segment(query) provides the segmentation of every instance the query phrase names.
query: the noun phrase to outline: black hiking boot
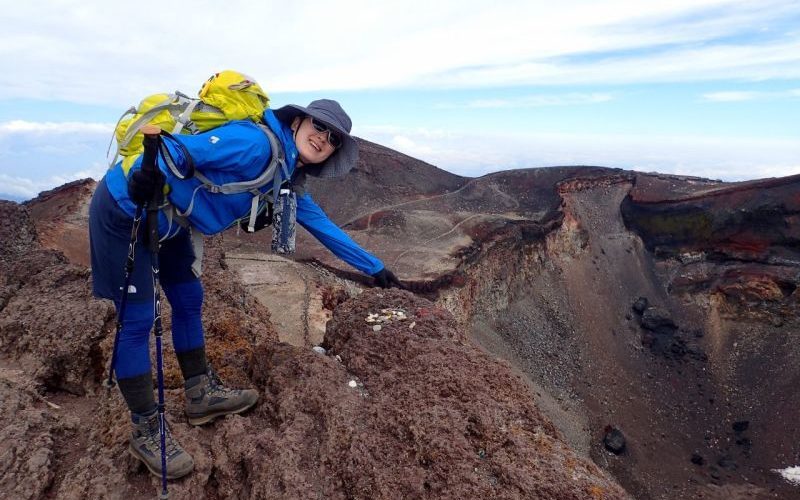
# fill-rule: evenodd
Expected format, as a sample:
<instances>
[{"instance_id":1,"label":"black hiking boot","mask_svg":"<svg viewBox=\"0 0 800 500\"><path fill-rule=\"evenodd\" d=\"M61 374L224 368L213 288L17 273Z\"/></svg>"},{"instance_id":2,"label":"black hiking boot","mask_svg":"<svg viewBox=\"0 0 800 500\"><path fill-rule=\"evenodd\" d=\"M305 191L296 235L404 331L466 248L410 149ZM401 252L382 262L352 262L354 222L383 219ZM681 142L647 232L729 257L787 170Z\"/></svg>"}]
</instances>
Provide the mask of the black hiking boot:
<instances>
[{"instance_id":1,"label":"black hiking boot","mask_svg":"<svg viewBox=\"0 0 800 500\"><path fill-rule=\"evenodd\" d=\"M206 373L191 378L185 381L185 391L187 404L186 413L189 423L193 425L202 425L212 421L216 418L224 415L242 413L255 405L259 396L257 391L253 389L240 390L226 388L210 367Z\"/></svg>"},{"instance_id":2,"label":"black hiking boot","mask_svg":"<svg viewBox=\"0 0 800 500\"><path fill-rule=\"evenodd\" d=\"M129 452L136 458L143 462L150 472L161 479L161 455L159 425L159 413L155 412L148 416L133 414L133 429L130 441ZM165 425L165 439L167 479L177 479L190 473L193 469L193 459L175 440L172 436L169 427Z\"/></svg>"}]
</instances>

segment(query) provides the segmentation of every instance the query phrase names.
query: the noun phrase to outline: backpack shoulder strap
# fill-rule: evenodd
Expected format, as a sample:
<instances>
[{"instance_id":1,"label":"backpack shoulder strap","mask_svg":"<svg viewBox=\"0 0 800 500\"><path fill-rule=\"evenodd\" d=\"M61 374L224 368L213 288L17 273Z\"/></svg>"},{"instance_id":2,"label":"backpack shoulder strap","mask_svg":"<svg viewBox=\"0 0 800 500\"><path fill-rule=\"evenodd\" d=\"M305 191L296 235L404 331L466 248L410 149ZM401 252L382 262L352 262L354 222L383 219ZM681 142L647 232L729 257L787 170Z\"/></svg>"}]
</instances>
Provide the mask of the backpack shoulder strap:
<instances>
[{"instance_id":1,"label":"backpack shoulder strap","mask_svg":"<svg viewBox=\"0 0 800 500\"><path fill-rule=\"evenodd\" d=\"M216 184L200 172L195 170L194 176L202 183L194 191L191 202L185 211L177 214L181 217L187 217L192 213L194 197L198 189L202 187L212 193L237 194L248 192L253 193L248 229L252 233L255 223L255 219L257 215L259 202L265 193L260 192L262 188L271 182L272 200L276 199L279 190L284 181L289 181L288 167L285 160L285 153L282 145L273 131L263 124L257 124L269 140L272 154L269 164L259 176L251 180L221 184Z\"/></svg>"},{"instance_id":2,"label":"backpack shoulder strap","mask_svg":"<svg viewBox=\"0 0 800 500\"><path fill-rule=\"evenodd\" d=\"M266 169L257 177L251 180L221 184L216 184L205 176L199 172L195 172L195 176L201 181L206 189L213 193L234 194L257 191L274 179L279 180L278 185L284 180L288 180L288 168L286 164L282 145L275 134L266 125L258 124L259 128L264 132L270 143L272 154L271 160Z\"/></svg>"},{"instance_id":3,"label":"backpack shoulder strap","mask_svg":"<svg viewBox=\"0 0 800 500\"><path fill-rule=\"evenodd\" d=\"M191 131L192 124L188 117L198 104L199 99L190 98L178 92L172 94L168 94L166 98L144 112L128 126L125 135L118 142L115 154L109 165L111 167L114 165L122 150L128 146L144 125L148 124L158 113L167 110L176 117L176 126L171 133L176 134L182 130L184 126ZM124 117L130 114L137 114L137 107L132 107L121 116L117 123L116 129ZM106 155L107 157L115 136L113 135Z\"/></svg>"}]
</instances>

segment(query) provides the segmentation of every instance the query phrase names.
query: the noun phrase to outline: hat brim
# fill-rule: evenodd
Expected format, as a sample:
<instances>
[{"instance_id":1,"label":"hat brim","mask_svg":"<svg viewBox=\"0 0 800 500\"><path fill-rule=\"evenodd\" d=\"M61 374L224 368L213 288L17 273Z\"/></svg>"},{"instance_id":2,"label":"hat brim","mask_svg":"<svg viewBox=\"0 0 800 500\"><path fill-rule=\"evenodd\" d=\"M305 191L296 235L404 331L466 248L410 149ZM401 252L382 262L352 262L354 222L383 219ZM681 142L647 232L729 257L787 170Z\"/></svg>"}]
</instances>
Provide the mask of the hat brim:
<instances>
[{"instance_id":1,"label":"hat brim","mask_svg":"<svg viewBox=\"0 0 800 500\"><path fill-rule=\"evenodd\" d=\"M342 176L349 172L356 164L358 160L358 145L350 134L334 123L321 112L315 109L310 110L301 106L292 104L284 106L273 111L274 115L281 121L288 124L297 116L310 116L319 121L324 123L338 134L342 139L342 144L324 163L303 167L307 174L322 178L330 178Z\"/></svg>"}]
</instances>

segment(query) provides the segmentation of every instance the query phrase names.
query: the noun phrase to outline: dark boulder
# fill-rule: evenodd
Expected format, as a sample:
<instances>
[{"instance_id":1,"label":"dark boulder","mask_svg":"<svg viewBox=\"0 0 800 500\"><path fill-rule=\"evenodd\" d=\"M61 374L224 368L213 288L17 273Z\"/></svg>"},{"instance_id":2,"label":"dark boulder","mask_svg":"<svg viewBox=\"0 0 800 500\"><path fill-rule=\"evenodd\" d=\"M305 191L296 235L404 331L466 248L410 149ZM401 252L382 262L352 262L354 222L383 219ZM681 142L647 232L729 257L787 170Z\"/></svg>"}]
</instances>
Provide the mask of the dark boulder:
<instances>
[{"instance_id":1,"label":"dark boulder","mask_svg":"<svg viewBox=\"0 0 800 500\"><path fill-rule=\"evenodd\" d=\"M625 437L621 431L614 427L608 426L603 440L603 443L606 449L617 455L623 453L626 447L626 441Z\"/></svg>"},{"instance_id":2,"label":"dark boulder","mask_svg":"<svg viewBox=\"0 0 800 500\"><path fill-rule=\"evenodd\" d=\"M734 432L739 433L745 432L749 427L749 421L747 420L743 420L741 421L737 421L732 424L732 429L733 427Z\"/></svg>"},{"instance_id":3,"label":"dark boulder","mask_svg":"<svg viewBox=\"0 0 800 500\"><path fill-rule=\"evenodd\" d=\"M637 314L641 315L647 308L649 303L647 297L639 297L632 306L632 308Z\"/></svg>"},{"instance_id":4,"label":"dark boulder","mask_svg":"<svg viewBox=\"0 0 800 500\"><path fill-rule=\"evenodd\" d=\"M641 326L646 329L656 333L667 334L672 334L677 328L677 326L672 319L669 312L665 309L660 307L648 307L642 315L641 322Z\"/></svg>"},{"instance_id":5,"label":"dark boulder","mask_svg":"<svg viewBox=\"0 0 800 500\"><path fill-rule=\"evenodd\" d=\"M752 448L752 440L746 437L740 437L742 438L737 438L735 442L738 447L739 445L747 456Z\"/></svg>"},{"instance_id":6,"label":"dark boulder","mask_svg":"<svg viewBox=\"0 0 800 500\"><path fill-rule=\"evenodd\" d=\"M727 470L732 471L736 470L738 468L736 463L731 457L727 456L723 456L718 459L717 464L720 467Z\"/></svg>"}]
</instances>

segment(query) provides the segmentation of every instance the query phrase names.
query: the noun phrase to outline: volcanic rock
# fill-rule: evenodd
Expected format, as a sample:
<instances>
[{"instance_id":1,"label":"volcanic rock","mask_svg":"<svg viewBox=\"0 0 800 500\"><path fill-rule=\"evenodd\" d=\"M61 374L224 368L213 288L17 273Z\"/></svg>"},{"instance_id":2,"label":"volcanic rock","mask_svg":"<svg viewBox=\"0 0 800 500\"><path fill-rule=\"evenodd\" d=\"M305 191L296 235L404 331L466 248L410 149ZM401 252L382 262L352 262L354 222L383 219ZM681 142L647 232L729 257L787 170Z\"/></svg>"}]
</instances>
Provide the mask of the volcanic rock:
<instances>
[{"instance_id":1,"label":"volcanic rock","mask_svg":"<svg viewBox=\"0 0 800 500\"><path fill-rule=\"evenodd\" d=\"M249 295L226 265L218 240L208 240L204 264L206 342L210 361L230 386L255 386L263 398L249 414L227 417L202 430L188 426L183 417L183 393L173 354L165 349L167 414L174 435L195 459L195 471L185 479L168 484L174 498L222 497L249 498L354 498L514 496L523 491L543 498L630 497L593 462L572 452L552 423L542 415L526 382L507 365L471 345L453 315L433 303L404 291L368 291L337 306L323 342L333 357L277 342L267 311ZM118 393L101 388L113 338L113 306L90 296L89 270L68 262L58 250L41 248L35 238L4 244L0 271L8 298L0 325L0 394L3 398L0 486L13 497L142 498L154 496L159 481L127 454L128 417ZM383 325L380 336L364 320L370 312L383 310L404 312ZM15 221L27 221L27 207L12 206ZM28 236L33 230L22 222L8 234Z\"/></svg>"},{"instance_id":2,"label":"volcanic rock","mask_svg":"<svg viewBox=\"0 0 800 500\"><path fill-rule=\"evenodd\" d=\"M31 236L35 231L26 206L1 202L0 209L3 231L9 237L0 249L0 343L0 355L11 359L37 382L52 390L61 390L81 395L91 388L101 369L101 342L111 330L114 318L112 306L92 298L89 283L90 275L88 269L68 263L61 252L44 249Z\"/></svg>"},{"instance_id":3,"label":"volcanic rock","mask_svg":"<svg viewBox=\"0 0 800 500\"><path fill-rule=\"evenodd\" d=\"M53 466L57 452L57 436L67 424L43 403L33 384L26 380L23 371L0 367L0 400L4 406L0 416L0 486L3 490L3 495L9 498L42 498L54 479L55 471Z\"/></svg>"},{"instance_id":4,"label":"volcanic rock","mask_svg":"<svg viewBox=\"0 0 800 500\"><path fill-rule=\"evenodd\" d=\"M644 313L648 306L648 299L645 297L639 297L634 303L632 307L633 310L640 315Z\"/></svg>"},{"instance_id":5,"label":"volcanic rock","mask_svg":"<svg viewBox=\"0 0 800 500\"><path fill-rule=\"evenodd\" d=\"M643 328L657 333L672 334L677 328L677 326L671 318L669 311L659 307L649 307L644 310L641 319L641 324Z\"/></svg>"},{"instance_id":6,"label":"volcanic rock","mask_svg":"<svg viewBox=\"0 0 800 500\"><path fill-rule=\"evenodd\" d=\"M727 456L723 456L718 459L717 464L720 467L724 469L733 471L737 469L737 465L735 461L731 457Z\"/></svg>"},{"instance_id":7,"label":"volcanic rock","mask_svg":"<svg viewBox=\"0 0 800 500\"><path fill-rule=\"evenodd\" d=\"M97 185L93 179L83 179L68 183L56 189L40 193L34 200L29 201L24 204L30 211L31 217L35 224L39 241L44 248L60 251L70 263L77 264L85 267L89 266L89 254L86 233L90 197Z\"/></svg>"},{"instance_id":8,"label":"volcanic rock","mask_svg":"<svg viewBox=\"0 0 800 500\"><path fill-rule=\"evenodd\" d=\"M35 248L38 244L35 229L31 220L29 212L24 206L11 201L0 200L0 245L0 260L12 260Z\"/></svg>"},{"instance_id":9,"label":"volcanic rock","mask_svg":"<svg viewBox=\"0 0 800 500\"><path fill-rule=\"evenodd\" d=\"M617 455L623 453L626 447L626 440L624 435L621 430L613 427L608 427L603 439L603 444L607 450Z\"/></svg>"},{"instance_id":10,"label":"volcanic rock","mask_svg":"<svg viewBox=\"0 0 800 500\"><path fill-rule=\"evenodd\" d=\"M173 356L167 351L168 414L176 435L195 457L198 469L188 479L170 485L175 497L311 497L382 496L440 497L481 494L488 497L603 498L602 473L586 475L585 490L554 490L544 481L571 482L567 473L592 468L591 457L637 498L791 498L797 491L769 469L800 453L798 373L800 346L790 335L799 329L798 177L731 183L688 177L578 166L498 172L474 179L457 176L362 140L359 164L346 179L309 179L308 189L335 221L431 303L420 306L390 294L382 302L367 294L363 316L338 316L325 328L332 311L357 307L362 287L373 281L346 267L299 229L296 261L265 257L267 232L239 236L233 231L208 241L205 318L210 358L227 382L260 388L263 402L246 416L224 418L209 428L191 429L182 422L181 381ZM95 312L88 293L88 277L78 255L85 244L84 190L72 188L72 200L59 199L58 190L25 204L35 229L0 227L1 295L11 308L0 312L0 366L19 371L37 395L21 404L55 413L46 400L92 424L89 437L73 431L69 423L43 421L30 436L53 435L51 462L37 458L33 495L88 497L150 497L158 483L124 453L128 426L119 396L98 391L113 338L107 303ZM665 327L658 333L630 323L632 297L646 297L683 329ZM612 420L637 447L620 460L611 459L588 429L599 429ZM51 295L49 302L66 304L52 325L24 308L31 292ZM685 463L701 441L705 457L732 457L738 468L722 472L716 462L700 475ZM377 335L363 318L396 305L404 307L409 321L388 321ZM67 348L57 345L67 316L88 306L85 343L78 333L67 331ZM744 415L760 424L740 434L730 431L730 415ZM498 405L498 415L518 416L524 425L505 424L475 406ZM2 481L3 491L23 492L19 466ZM562 439L581 454L578 467L561 451ZM639 332L652 348L644 349L623 330ZM332 355L320 356L310 348L324 340ZM26 262L35 285L16 265L33 252ZM53 227L45 223L61 207L64 214ZM453 441L462 454L454 455L440 443ZM334 329L336 323L353 325L349 333ZM247 261L248 282L238 275ZM472 346L480 346L485 357L475 357ZM497 365L516 371L510 379ZM370 370L373 360L387 375ZM28 231L28 239L5 238ZM546 422L558 425L556 439ZM277 343L278 333L293 346ZM64 264L77 266L64 276ZM519 374L525 383L508 382ZM45 363L33 360L43 351Z\"/></svg>"},{"instance_id":11,"label":"volcanic rock","mask_svg":"<svg viewBox=\"0 0 800 500\"><path fill-rule=\"evenodd\" d=\"M742 421L737 421L732 424L732 429L737 433L741 433L746 431L749 427L750 422L747 420L740 420Z\"/></svg>"}]
</instances>

